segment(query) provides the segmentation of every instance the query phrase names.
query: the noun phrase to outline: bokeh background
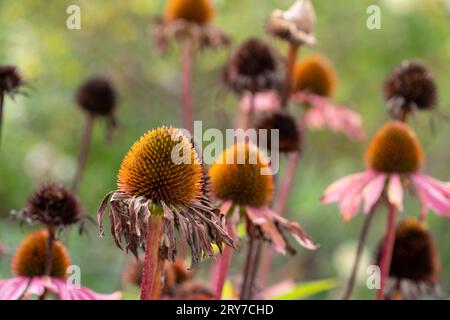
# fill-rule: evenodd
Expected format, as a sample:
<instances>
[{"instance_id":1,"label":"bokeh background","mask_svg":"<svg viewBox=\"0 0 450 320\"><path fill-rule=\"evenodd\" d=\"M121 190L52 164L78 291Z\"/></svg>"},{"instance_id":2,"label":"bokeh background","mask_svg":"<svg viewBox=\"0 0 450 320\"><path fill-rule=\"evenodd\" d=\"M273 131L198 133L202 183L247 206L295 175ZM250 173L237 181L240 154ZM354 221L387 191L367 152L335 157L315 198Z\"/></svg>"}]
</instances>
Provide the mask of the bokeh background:
<instances>
[{"instance_id":1,"label":"bokeh background","mask_svg":"<svg viewBox=\"0 0 450 320\"><path fill-rule=\"evenodd\" d=\"M152 20L163 11L165 0L92 1L86 0L56 1L52 2L27 0L15 1L0 0L0 64L17 64L29 82L28 97L18 96L15 101L7 99L0 156L0 240L8 246L11 254L22 238L34 228L10 221L9 214L12 209L20 209L28 196L39 183L56 180L70 185L75 164L84 116L72 101L76 88L85 78L94 74L104 74L112 78L119 92L120 100L117 115L120 126L112 144L105 141L105 124L100 121L95 124L93 144L80 190L80 197L88 214L93 218L105 192L115 189L116 174L123 156L133 142L147 130L162 124L180 126L180 82L178 52L175 46L165 57L159 54L151 40ZM320 44L314 48L302 49L301 54L320 52L328 56L335 65L339 76L339 88L334 100L348 105L361 113L369 136L388 118L380 89L386 74L404 59L417 58L426 62L434 73L439 87L439 109L450 114L450 2L446 0L348 0L342 1L314 0L318 18L317 35ZM299 251L295 257L276 257L271 277L272 283L288 277L301 282L334 277L337 281L337 287L313 298L337 299L350 268L362 218L358 216L347 225L343 224L335 206L321 206L318 200L325 187L337 178L362 169L365 144L352 143L343 137L325 131L310 133L287 212L290 218L299 220L322 246L317 252ZM203 52L196 58L194 87L196 119L204 120L204 127L232 128L238 100L222 86L220 79L221 70L233 48L250 36L262 37L284 52L285 44L266 36L263 23L274 8L287 8L293 0L216 0L217 15L214 22L231 35L233 43L229 49ZM110 236L100 239L95 224L87 222L88 234L80 237L75 229L63 234L74 262L82 268L82 284L101 292L111 292L121 286L121 271L130 258L116 248ZM412 123L423 143L427 156L426 172L443 180L450 181L450 124L437 114L418 114ZM450 221L430 214L427 222L437 242L442 262L442 283L445 294L450 294ZM372 226L365 255L365 263L371 262L385 225L385 212L379 211ZM74 3L81 7L82 30L66 30L66 7ZM382 11L382 30L367 30L367 6L378 3ZM372 298L374 293L365 288L365 270L363 266L355 298ZM419 206L415 199L408 196L404 216L418 216ZM0 278L10 276L10 256L0 259ZM238 258L232 269L232 275L240 274L242 261ZM199 276L206 275L209 263L200 266Z\"/></svg>"}]
</instances>

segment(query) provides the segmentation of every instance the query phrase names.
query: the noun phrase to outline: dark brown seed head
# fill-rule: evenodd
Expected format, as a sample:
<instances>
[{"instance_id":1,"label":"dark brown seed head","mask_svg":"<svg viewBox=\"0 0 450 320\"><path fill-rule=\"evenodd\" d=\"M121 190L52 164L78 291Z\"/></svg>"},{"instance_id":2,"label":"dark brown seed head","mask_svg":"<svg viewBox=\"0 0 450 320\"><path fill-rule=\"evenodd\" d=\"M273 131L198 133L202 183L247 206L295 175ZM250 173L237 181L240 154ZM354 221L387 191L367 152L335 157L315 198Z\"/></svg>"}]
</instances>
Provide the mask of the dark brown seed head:
<instances>
[{"instance_id":1,"label":"dark brown seed head","mask_svg":"<svg viewBox=\"0 0 450 320\"><path fill-rule=\"evenodd\" d=\"M60 227L65 227L79 222L84 216L82 207L77 197L72 192L61 185L55 183L51 183L42 186L35 191L29 198L24 209L19 213L20 217L30 222L35 222L44 224L49 226Z\"/></svg>"},{"instance_id":2,"label":"dark brown seed head","mask_svg":"<svg viewBox=\"0 0 450 320\"><path fill-rule=\"evenodd\" d=\"M406 219L397 226L395 237L395 241L390 272L390 276L399 279L407 279L417 283L424 282L430 284L435 284L439 281L440 265L438 254L435 244L429 232L423 224L414 219Z\"/></svg>"},{"instance_id":3,"label":"dark brown seed head","mask_svg":"<svg viewBox=\"0 0 450 320\"><path fill-rule=\"evenodd\" d=\"M255 92L273 89L279 87L280 83L278 72L278 61L274 51L271 47L262 41L256 38L250 38L242 44L230 60L225 71L224 78L227 85L238 94L242 94L245 91Z\"/></svg>"},{"instance_id":4,"label":"dark brown seed head","mask_svg":"<svg viewBox=\"0 0 450 320\"><path fill-rule=\"evenodd\" d=\"M15 95L18 91L19 87L25 83L21 76L20 72L16 66L8 65L0 66L0 91L6 92L10 95Z\"/></svg>"},{"instance_id":5,"label":"dark brown seed head","mask_svg":"<svg viewBox=\"0 0 450 320\"><path fill-rule=\"evenodd\" d=\"M81 108L95 116L111 116L115 109L117 97L116 96L116 91L113 85L109 79L102 77L96 77L89 79L81 85L76 94L75 98L77 103Z\"/></svg>"},{"instance_id":6,"label":"dark brown seed head","mask_svg":"<svg viewBox=\"0 0 450 320\"><path fill-rule=\"evenodd\" d=\"M270 150L272 142L271 139L271 130L278 130L279 136L279 152L291 152L298 151L301 146L301 131L294 117L290 113L283 111L277 111L264 114L256 122L255 128L260 129L268 129L267 138L267 149Z\"/></svg>"},{"instance_id":7,"label":"dark brown seed head","mask_svg":"<svg viewBox=\"0 0 450 320\"><path fill-rule=\"evenodd\" d=\"M384 83L384 97L391 105L404 111L413 111L418 109L425 110L434 108L437 102L437 88L433 76L429 70L424 64L417 62L405 61L402 65L394 69Z\"/></svg>"}]
</instances>

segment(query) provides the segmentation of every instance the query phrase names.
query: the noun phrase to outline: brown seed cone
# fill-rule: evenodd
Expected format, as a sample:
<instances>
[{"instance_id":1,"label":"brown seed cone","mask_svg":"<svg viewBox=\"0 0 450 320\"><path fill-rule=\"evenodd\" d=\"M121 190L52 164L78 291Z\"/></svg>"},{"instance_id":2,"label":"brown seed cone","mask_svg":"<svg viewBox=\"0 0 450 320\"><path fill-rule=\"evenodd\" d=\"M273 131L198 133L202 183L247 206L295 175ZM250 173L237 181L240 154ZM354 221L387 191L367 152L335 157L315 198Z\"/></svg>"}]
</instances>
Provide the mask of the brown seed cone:
<instances>
[{"instance_id":1,"label":"brown seed cone","mask_svg":"<svg viewBox=\"0 0 450 320\"><path fill-rule=\"evenodd\" d=\"M95 116L112 116L113 113L116 107L117 97L116 91L112 83L108 78L97 76L85 81L79 88L75 97L76 103L84 110Z\"/></svg>"}]
</instances>

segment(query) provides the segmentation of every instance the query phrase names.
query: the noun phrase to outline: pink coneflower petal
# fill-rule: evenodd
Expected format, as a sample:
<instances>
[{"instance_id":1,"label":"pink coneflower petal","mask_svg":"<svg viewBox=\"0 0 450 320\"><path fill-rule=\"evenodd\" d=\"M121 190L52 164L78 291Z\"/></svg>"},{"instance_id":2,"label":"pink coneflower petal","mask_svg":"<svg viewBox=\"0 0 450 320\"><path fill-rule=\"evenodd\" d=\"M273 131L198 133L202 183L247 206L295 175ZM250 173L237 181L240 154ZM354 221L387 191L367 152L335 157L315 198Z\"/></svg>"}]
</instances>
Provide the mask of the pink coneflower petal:
<instances>
[{"instance_id":1,"label":"pink coneflower petal","mask_svg":"<svg viewBox=\"0 0 450 320\"><path fill-rule=\"evenodd\" d=\"M274 246L275 250L282 254L286 254L286 243L282 236L274 224L265 215L265 210L260 208L256 208L247 206L246 208L247 216L251 221L255 225L259 226L264 234L266 238L271 240Z\"/></svg>"},{"instance_id":2,"label":"pink coneflower petal","mask_svg":"<svg viewBox=\"0 0 450 320\"><path fill-rule=\"evenodd\" d=\"M345 134L350 139L357 141L363 140L366 136L363 129L362 120L359 114L345 107L334 104L329 98L320 96L307 92L301 92L294 95L294 100L299 103L306 103L310 106L305 113L304 118L305 123L308 128L314 130L321 129L327 126L334 132Z\"/></svg>"},{"instance_id":3,"label":"pink coneflower petal","mask_svg":"<svg viewBox=\"0 0 450 320\"><path fill-rule=\"evenodd\" d=\"M305 248L311 250L316 250L318 246L317 245L308 234L304 231L299 223L290 221L284 218L278 214L267 208L264 208L265 214L269 217L274 221L290 232L290 233L299 244Z\"/></svg>"},{"instance_id":4,"label":"pink coneflower petal","mask_svg":"<svg viewBox=\"0 0 450 320\"><path fill-rule=\"evenodd\" d=\"M66 280L56 278L52 278L52 280L55 285L57 289L57 292L55 292L61 300L117 300L121 298L121 293L117 292L110 294L100 294L96 293L89 289L84 287L76 288L78 287L72 287L67 284Z\"/></svg>"},{"instance_id":5,"label":"pink coneflower petal","mask_svg":"<svg viewBox=\"0 0 450 320\"><path fill-rule=\"evenodd\" d=\"M422 174L417 173L412 175L412 179L421 199L424 206L422 209L426 211L429 207L438 214L443 216L450 217L450 202L449 193L450 191L446 183L440 182L436 180L426 176ZM421 215L426 215L426 213L422 212Z\"/></svg>"},{"instance_id":6,"label":"pink coneflower petal","mask_svg":"<svg viewBox=\"0 0 450 320\"><path fill-rule=\"evenodd\" d=\"M261 92L257 93L252 97L252 94L248 92L241 97L240 106L243 111L248 111L251 107L252 100L253 98L253 106L255 110L260 111L275 111L280 109L281 105L279 95L274 91L267 91L265 92Z\"/></svg>"},{"instance_id":7,"label":"pink coneflower petal","mask_svg":"<svg viewBox=\"0 0 450 320\"><path fill-rule=\"evenodd\" d=\"M362 172L354 174L341 178L333 183L325 190L324 194L321 199L322 204L329 204L333 203L340 202L343 196L360 180L365 178L368 173L366 170L366 172ZM369 174L373 175L376 173L372 172Z\"/></svg>"},{"instance_id":8,"label":"pink coneflower petal","mask_svg":"<svg viewBox=\"0 0 450 320\"><path fill-rule=\"evenodd\" d=\"M221 206L220 209L222 215L225 216L227 215L233 204L234 203L230 200L225 201Z\"/></svg>"},{"instance_id":9,"label":"pink coneflower petal","mask_svg":"<svg viewBox=\"0 0 450 320\"><path fill-rule=\"evenodd\" d=\"M400 176L399 174L392 174L390 178L389 183L387 189L387 194L389 203L396 207L399 211L403 211L403 188Z\"/></svg>"},{"instance_id":10,"label":"pink coneflower petal","mask_svg":"<svg viewBox=\"0 0 450 320\"><path fill-rule=\"evenodd\" d=\"M364 213L368 214L372 209L379 199L380 198L384 188L386 178L385 174L380 173L367 184L363 191L364 205Z\"/></svg>"},{"instance_id":11,"label":"pink coneflower petal","mask_svg":"<svg viewBox=\"0 0 450 320\"><path fill-rule=\"evenodd\" d=\"M31 297L32 296L42 296L49 285L53 290L54 286L53 287L50 281L50 278L39 277L35 277L33 278L32 278L26 291L23 295L23 299L27 299Z\"/></svg>"},{"instance_id":12,"label":"pink coneflower petal","mask_svg":"<svg viewBox=\"0 0 450 320\"><path fill-rule=\"evenodd\" d=\"M16 277L16 278L1 280L0 283L0 300L17 300L23 296L29 284L30 279L25 277Z\"/></svg>"}]
</instances>

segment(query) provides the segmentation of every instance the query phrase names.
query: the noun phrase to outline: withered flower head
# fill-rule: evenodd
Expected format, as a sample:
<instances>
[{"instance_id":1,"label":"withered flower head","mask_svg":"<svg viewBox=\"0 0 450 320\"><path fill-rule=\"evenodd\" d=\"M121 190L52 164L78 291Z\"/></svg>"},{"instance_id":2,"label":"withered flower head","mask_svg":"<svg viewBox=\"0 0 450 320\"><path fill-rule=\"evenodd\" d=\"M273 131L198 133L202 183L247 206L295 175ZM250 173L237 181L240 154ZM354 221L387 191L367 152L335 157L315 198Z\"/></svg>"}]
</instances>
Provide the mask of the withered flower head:
<instances>
[{"instance_id":1,"label":"withered flower head","mask_svg":"<svg viewBox=\"0 0 450 320\"><path fill-rule=\"evenodd\" d=\"M63 228L81 221L84 217L84 213L81 205L76 195L62 185L54 183L50 183L41 186L29 197L25 206L20 212L13 212L13 217L32 223L40 223L49 226Z\"/></svg>"},{"instance_id":2,"label":"withered flower head","mask_svg":"<svg viewBox=\"0 0 450 320\"><path fill-rule=\"evenodd\" d=\"M110 80L104 77L96 76L85 81L79 88L75 98L78 105L86 111L95 116L111 116L115 110L117 97L116 96L116 91Z\"/></svg>"},{"instance_id":3,"label":"withered flower head","mask_svg":"<svg viewBox=\"0 0 450 320\"><path fill-rule=\"evenodd\" d=\"M241 216L245 219L247 230L256 230L251 232L257 237L272 244L277 251L283 254L287 252L296 253L287 241L284 232L289 232L303 247L314 250L317 246L314 242L298 223L286 220L269 208L274 189L273 177L268 160L258 148L250 143L238 143L227 149L219 156L214 164L210 169L211 182L213 191L217 198L223 201L221 208L222 213L231 221L231 233L235 242L239 242L236 230L236 226Z\"/></svg>"},{"instance_id":4,"label":"withered flower head","mask_svg":"<svg viewBox=\"0 0 450 320\"><path fill-rule=\"evenodd\" d=\"M164 16L166 21L184 20L195 23L200 24L205 24L211 22L214 15L214 8L209 0L169 0L167 3Z\"/></svg>"},{"instance_id":5,"label":"withered flower head","mask_svg":"<svg viewBox=\"0 0 450 320\"><path fill-rule=\"evenodd\" d=\"M279 136L279 151L288 153L298 151L300 150L302 141L302 132L297 121L295 119L289 112L283 111L277 111L273 112L269 112L262 115L256 122L255 128L268 130L267 137L267 149L271 150L271 130L278 130Z\"/></svg>"},{"instance_id":6,"label":"withered flower head","mask_svg":"<svg viewBox=\"0 0 450 320\"><path fill-rule=\"evenodd\" d=\"M235 203L248 206L259 207L269 205L271 201L274 188L272 175L262 174L262 169L269 169L269 162L256 146L248 143L242 143L234 145L223 152L209 170L213 192L219 198L223 200L231 200Z\"/></svg>"},{"instance_id":7,"label":"withered flower head","mask_svg":"<svg viewBox=\"0 0 450 320\"><path fill-rule=\"evenodd\" d=\"M273 11L267 22L267 29L270 34L285 40L293 44L298 45L303 44L312 45L316 42L314 34L314 30L316 22L316 16L314 8L310 0L297 0L287 11L277 10Z\"/></svg>"},{"instance_id":8,"label":"withered flower head","mask_svg":"<svg viewBox=\"0 0 450 320\"><path fill-rule=\"evenodd\" d=\"M192 250L192 264L195 265L202 256L214 256L213 243L222 248L223 243L232 246L232 242L222 227L219 211L210 202L205 194L208 189L207 179L197 153L193 145L185 135L177 128L160 127L145 134L132 146L122 162L118 176L118 190L108 194L104 200L99 210L98 217L100 230L103 235L102 218L108 206L109 201L111 230L117 246L122 249L121 241L125 240L125 249L137 254L138 247L145 245L149 216L156 214L163 214L164 220L164 236L167 240L161 245L167 259L174 260L176 253L175 227L179 230L180 236L187 241Z\"/></svg>"},{"instance_id":9,"label":"withered flower head","mask_svg":"<svg viewBox=\"0 0 450 320\"><path fill-rule=\"evenodd\" d=\"M22 77L17 67L10 65L0 65L0 94L6 93L13 96L18 93L20 88L25 82Z\"/></svg>"},{"instance_id":10,"label":"withered flower head","mask_svg":"<svg viewBox=\"0 0 450 320\"><path fill-rule=\"evenodd\" d=\"M47 255L48 237L48 232L45 230L41 230L26 237L21 243L12 261L12 265L11 265L13 272L16 276L33 277L37 277L45 275L45 268ZM59 241L55 241L53 247L51 265L51 277L65 278L67 269L71 264L70 256L63 244Z\"/></svg>"},{"instance_id":11,"label":"withered flower head","mask_svg":"<svg viewBox=\"0 0 450 320\"><path fill-rule=\"evenodd\" d=\"M366 163L370 168L379 172L394 173L412 173L418 171L421 167L425 159L424 153L421 145L414 131L407 125L398 121L394 121L384 125L377 133L370 144L366 154Z\"/></svg>"},{"instance_id":12,"label":"withered flower head","mask_svg":"<svg viewBox=\"0 0 450 320\"><path fill-rule=\"evenodd\" d=\"M419 294L424 293L430 293L434 294L438 292L440 268L440 263L438 253L434 242L429 232L425 226L415 219L406 219L398 224L395 235L395 241L389 275L397 284L393 289L399 290L400 296L407 299L414 298Z\"/></svg>"},{"instance_id":13,"label":"withered flower head","mask_svg":"<svg viewBox=\"0 0 450 320\"><path fill-rule=\"evenodd\" d=\"M336 73L333 66L326 57L316 54L317 55L312 55L301 60L296 66L294 74L295 82L294 87L295 91L307 91L320 96L329 97L332 95L336 87Z\"/></svg>"},{"instance_id":14,"label":"withered flower head","mask_svg":"<svg viewBox=\"0 0 450 320\"><path fill-rule=\"evenodd\" d=\"M280 87L279 64L278 58L273 48L257 38L250 38L242 44L229 61L224 73L224 79L226 84L239 95L243 94L246 90L253 93L266 90L275 89Z\"/></svg>"},{"instance_id":15,"label":"withered flower head","mask_svg":"<svg viewBox=\"0 0 450 320\"><path fill-rule=\"evenodd\" d=\"M216 27L211 23L215 12L214 7L209 0L168 0L165 10L164 16L157 19L156 25L154 29L154 37L157 47L164 52L166 51L169 43L172 38L178 41L190 40L195 49L202 49L210 47L215 48L228 45L230 41L228 36L222 31Z\"/></svg>"},{"instance_id":16,"label":"withered flower head","mask_svg":"<svg viewBox=\"0 0 450 320\"><path fill-rule=\"evenodd\" d=\"M403 112L409 112L419 110L428 110L434 108L437 102L437 87L433 76L428 68L423 63L412 61L404 61L400 66L394 69L388 77L384 84L384 96L389 105L391 113L395 116L399 116Z\"/></svg>"}]
</instances>

